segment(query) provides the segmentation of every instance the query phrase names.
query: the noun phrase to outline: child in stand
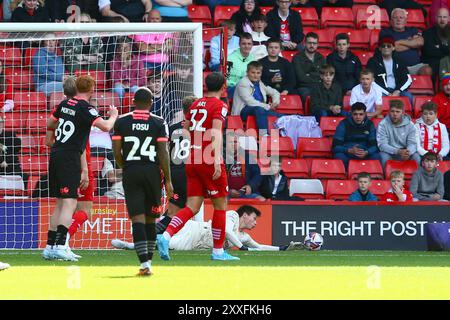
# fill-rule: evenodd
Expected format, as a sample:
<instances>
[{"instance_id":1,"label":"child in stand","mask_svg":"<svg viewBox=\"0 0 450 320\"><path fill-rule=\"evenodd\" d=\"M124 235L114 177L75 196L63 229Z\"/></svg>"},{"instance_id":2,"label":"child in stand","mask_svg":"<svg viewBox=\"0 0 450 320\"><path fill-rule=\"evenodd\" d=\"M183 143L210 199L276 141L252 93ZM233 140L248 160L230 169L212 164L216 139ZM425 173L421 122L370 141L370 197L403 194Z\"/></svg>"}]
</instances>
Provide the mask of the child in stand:
<instances>
[{"instance_id":1,"label":"child in stand","mask_svg":"<svg viewBox=\"0 0 450 320\"><path fill-rule=\"evenodd\" d=\"M444 174L437 169L438 157L435 153L429 152L422 157L421 166L414 174L411 181L410 189L413 194L415 200L422 201L439 201L443 199L444 193Z\"/></svg>"},{"instance_id":2,"label":"child in stand","mask_svg":"<svg viewBox=\"0 0 450 320\"><path fill-rule=\"evenodd\" d=\"M360 172L357 177L358 183L358 189L350 195L349 199L347 200L352 201L378 201L377 197L369 191L369 189L371 185L371 177L369 173L365 172Z\"/></svg>"},{"instance_id":3,"label":"child in stand","mask_svg":"<svg viewBox=\"0 0 450 320\"><path fill-rule=\"evenodd\" d=\"M413 196L411 192L407 189L405 187L404 172L396 170L391 173L390 179L391 183L391 189L386 193L382 196L382 201L393 202L413 202Z\"/></svg>"}]
</instances>

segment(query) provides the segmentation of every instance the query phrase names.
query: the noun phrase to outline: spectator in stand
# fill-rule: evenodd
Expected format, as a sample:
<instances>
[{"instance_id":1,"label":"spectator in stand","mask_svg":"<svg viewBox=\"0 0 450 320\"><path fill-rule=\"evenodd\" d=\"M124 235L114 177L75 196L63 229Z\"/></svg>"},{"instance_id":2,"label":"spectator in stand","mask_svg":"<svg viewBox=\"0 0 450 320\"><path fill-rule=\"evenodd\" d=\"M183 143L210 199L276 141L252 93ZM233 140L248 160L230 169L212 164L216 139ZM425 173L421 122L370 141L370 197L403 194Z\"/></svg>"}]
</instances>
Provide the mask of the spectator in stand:
<instances>
[{"instance_id":1,"label":"spectator in stand","mask_svg":"<svg viewBox=\"0 0 450 320\"><path fill-rule=\"evenodd\" d=\"M239 37L235 36L236 29L236 25L234 21L230 20L225 20L219 25L224 28L227 28L228 32L227 53L227 58L235 51L239 48ZM222 46L221 41L221 35L217 35L211 39L210 48L211 60L209 63L209 67L211 71L219 71L220 63L221 63L220 58L220 54Z\"/></svg>"},{"instance_id":2,"label":"spectator in stand","mask_svg":"<svg viewBox=\"0 0 450 320\"><path fill-rule=\"evenodd\" d=\"M339 84L334 81L335 69L330 65L324 64L320 69L320 73L321 83L316 85L311 95L311 113L315 116L318 123L320 123L320 118L323 116L348 116L347 112L343 110L343 99L342 90Z\"/></svg>"},{"instance_id":3,"label":"spectator in stand","mask_svg":"<svg viewBox=\"0 0 450 320\"><path fill-rule=\"evenodd\" d=\"M348 34L344 33L338 33L335 38L336 48L332 53L327 56L327 64L332 65L335 69L336 73L335 77L336 81L342 88L344 94L350 94L351 90L359 83L359 78L362 67L361 63L358 57L349 50L350 42Z\"/></svg>"},{"instance_id":4,"label":"spectator in stand","mask_svg":"<svg viewBox=\"0 0 450 320\"><path fill-rule=\"evenodd\" d=\"M46 0L45 2L47 7L50 8L49 13L51 21L56 22L78 22L79 18L78 14L81 12L85 12L89 14L94 20L98 20L100 15L98 5L98 1L86 0Z\"/></svg>"},{"instance_id":5,"label":"spectator in stand","mask_svg":"<svg viewBox=\"0 0 450 320\"><path fill-rule=\"evenodd\" d=\"M436 80L439 73L440 61L445 57L450 56L450 26L448 25L449 21L449 9L443 8L436 13L436 25L424 31L423 35L424 41L424 45L422 49L422 61L430 65L433 71L434 80L435 78Z\"/></svg>"},{"instance_id":6,"label":"spectator in stand","mask_svg":"<svg viewBox=\"0 0 450 320\"><path fill-rule=\"evenodd\" d=\"M384 96L406 96L410 101L411 105L413 105L413 95L406 90L412 85L412 79L408 72L408 70L402 62L393 55L395 48L395 40L391 37L380 38L379 44L379 48L375 53L373 57L368 60L367 69L371 70L374 73L375 81Z\"/></svg>"},{"instance_id":7,"label":"spectator in stand","mask_svg":"<svg viewBox=\"0 0 450 320\"><path fill-rule=\"evenodd\" d=\"M253 54L255 60L259 60L267 55L267 47L266 45L269 38L264 32L264 30L267 26L266 17L263 13L254 17L251 23L252 29L253 30L251 34L253 39L253 45L251 53Z\"/></svg>"},{"instance_id":8,"label":"spectator in stand","mask_svg":"<svg viewBox=\"0 0 450 320\"><path fill-rule=\"evenodd\" d=\"M432 152L427 152L423 157L421 162L421 166L414 174L411 181L410 186L410 190L413 194L414 198L420 201L438 201L443 199L444 195L444 175L437 168L438 162L438 158L437 154Z\"/></svg>"},{"instance_id":9,"label":"spectator in stand","mask_svg":"<svg viewBox=\"0 0 450 320\"><path fill-rule=\"evenodd\" d=\"M237 36L241 36L243 33L247 33L251 34L252 30L251 23L252 19L261 13L258 1L256 0L243 0L240 5L239 10L232 15L231 20L235 21L236 28L236 32Z\"/></svg>"},{"instance_id":10,"label":"spectator in stand","mask_svg":"<svg viewBox=\"0 0 450 320\"><path fill-rule=\"evenodd\" d=\"M281 41L278 39L270 38L267 42L267 47L268 55L260 60L259 61L263 67L262 74L262 82L267 86L269 86L277 90L281 95L296 94L295 85L295 75L291 63L286 59L280 56L281 48Z\"/></svg>"},{"instance_id":11,"label":"spectator in stand","mask_svg":"<svg viewBox=\"0 0 450 320\"><path fill-rule=\"evenodd\" d=\"M390 180L391 182L391 189L386 193L382 197L381 201L394 202L413 202L413 195L405 186L404 172L397 170L391 172Z\"/></svg>"},{"instance_id":12,"label":"spectator in stand","mask_svg":"<svg viewBox=\"0 0 450 320\"><path fill-rule=\"evenodd\" d=\"M13 94L13 90L11 80L9 77L5 77L3 65L3 63L0 59L0 103L3 103L3 105L0 104L1 108L0 109L1 112L8 112L12 111L14 107Z\"/></svg>"},{"instance_id":13,"label":"spectator in stand","mask_svg":"<svg viewBox=\"0 0 450 320\"><path fill-rule=\"evenodd\" d=\"M63 87L64 67L62 58L57 53L57 47L58 41L53 33L49 34L46 34L40 48L32 58L32 64L34 76L34 83L37 91L43 92L48 96L53 92L59 92L63 91Z\"/></svg>"},{"instance_id":14,"label":"spectator in stand","mask_svg":"<svg viewBox=\"0 0 450 320\"><path fill-rule=\"evenodd\" d=\"M450 56L445 56L447 57L442 58L440 62L439 73L439 80L438 80L441 85L440 88L441 92L443 90L442 83L444 76L448 73L450 73Z\"/></svg>"},{"instance_id":15,"label":"spectator in stand","mask_svg":"<svg viewBox=\"0 0 450 320\"><path fill-rule=\"evenodd\" d=\"M443 77L442 84L443 91L439 92L438 94L433 97L432 101L438 106L437 112L438 120L446 126L448 131L450 130L450 73L446 73Z\"/></svg>"},{"instance_id":16,"label":"spectator in stand","mask_svg":"<svg viewBox=\"0 0 450 320\"><path fill-rule=\"evenodd\" d=\"M274 111L280 103L280 95L278 91L265 85L261 80L262 70L262 65L256 61L248 63L247 70L247 75L239 81L234 94L233 100L232 115L240 115L243 122L247 121L248 116L252 115L256 117L256 123L257 127L260 131L261 135L268 135L268 116L280 116L282 115ZM267 103L267 96L269 96L273 99L271 103Z\"/></svg>"},{"instance_id":17,"label":"spectator in stand","mask_svg":"<svg viewBox=\"0 0 450 320\"><path fill-rule=\"evenodd\" d=\"M445 8L449 10L450 10L450 1L446 0L432 0L432 2L430 10L430 24L428 25L433 26L436 24L436 19L437 13L441 8Z\"/></svg>"},{"instance_id":18,"label":"spectator in stand","mask_svg":"<svg viewBox=\"0 0 450 320\"><path fill-rule=\"evenodd\" d=\"M407 9L420 9L423 11L425 18L427 14L422 4L417 3L417 1L411 0L383 0L381 3L381 8L385 8L387 11L389 16L396 8Z\"/></svg>"},{"instance_id":19,"label":"spectator in stand","mask_svg":"<svg viewBox=\"0 0 450 320\"><path fill-rule=\"evenodd\" d=\"M254 158L251 158L250 154L239 146L238 138L234 132L229 132L226 137L226 153L224 156L226 159L226 167L229 189L229 196L232 198L256 199L262 201L266 200L257 192L262 179L259 166Z\"/></svg>"},{"instance_id":20,"label":"spectator in stand","mask_svg":"<svg viewBox=\"0 0 450 320\"><path fill-rule=\"evenodd\" d=\"M280 164L282 159L276 160L272 158L271 163L270 170L268 174L263 175L260 187L260 193L264 198L272 200L279 200L283 201L290 200L299 201L303 201L304 199L297 197L291 197L289 191L289 183L288 179L282 170Z\"/></svg>"},{"instance_id":21,"label":"spectator in stand","mask_svg":"<svg viewBox=\"0 0 450 320\"><path fill-rule=\"evenodd\" d=\"M29 176L27 173L23 173L19 159L19 155L21 150L21 140L17 136L15 132L11 131L4 131L4 120L2 116L0 116L0 175L17 175L21 176L24 182L26 191L27 180Z\"/></svg>"},{"instance_id":22,"label":"spectator in stand","mask_svg":"<svg viewBox=\"0 0 450 320\"><path fill-rule=\"evenodd\" d=\"M357 102L351 106L351 116L344 119L339 123L334 134L332 147L334 158L342 160L347 169L350 159L361 160L381 160L377 146L376 131L375 127L372 121L367 118L366 107L363 103Z\"/></svg>"},{"instance_id":23,"label":"spectator in stand","mask_svg":"<svg viewBox=\"0 0 450 320\"><path fill-rule=\"evenodd\" d=\"M424 156L426 153L431 152L436 153L439 161L442 161L448 154L450 150L449 137L447 129L444 124L440 123L437 117L437 105L433 102L426 102L422 107L422 116L415 122L417 142L417 150L420 156Z\"/></svg>"},{"instance_id":24,"label":"spectator in stand","mask_svg":"<svg viewBox=\"0 0 450 320\"><path fill-rule=\"evenodd\" d=\"M420 165L420 156L417 150L416 130L414 125L409 116L404 113L404 106L402 100L391 100L389 103L389 115L386 117L379 123L377 131L377 140L383 168L388 160L414 160Z\"/></svg>"},{"instance_id":25,"label":"spectator in stand","mask_svg":"<svg viewBox=\"0 0 450 320\"><path fill-rule=\"evenodd\" d=\"M169 110L177 110L176 107L177 99L175 90L168 85L166 79L159 73L148 75L147 80L147 86L151 91L153 95L153 100L152 105L151 112L159 116L164 118L169 125L171 125L171 121L174 113Z\"/></svg>"},{"instance_id":26,"label":"spectator in stand","mask_svg":"<svg viewBox=\"0 0 450 320\"><path fill-rule=\"evenodd\" d=\"M327 62L326 61L323 55L317 51L318 45L318 34L311 32L306 35L305 47L306 48L293 57L292 65L293 64L297 82L296 84L298 92L301 96L303 104L305 104L307 97L311 95L311 91L315 85L320 83L320 67Z\"/></svg>"},{"instance_id":27,"label":"spectator in stand","mask_svg":"<svg viewBox=\"0 0 450 320\"><path fill-rule=\"evenodd\" d=\"M131 36L123 35L113 35L111 36L103 37L102 39L103 45L104 43L105 51L104 60L108 71L110 71L111 62L115 57L117 53L118 49L118 44L131 38ZM125 23L125 20L120 16L115 16L113 17L108 17L107 20L108 23Z\"/></svg>"},{"instance_id":28,"label":"spectator in stand","mask_svg":"<svg viewBox=\"0 0 450 320\"><path fill-rule=\"evenodd\" d=\"M369 118L377 117L382 119L382 94L379 86L375 83L374 79L374 75L372 71L368 69L363 69L360 74L360 84L356 86L351 90L350 105L352 105L357 102L362 102L367 108L367 114Z\"/></svg>"},{"instance_id":29,"label":"spectator in stand","mask_svg":"<svg viewBox=\"0 0 450 320\"><path fill-rule=\"evenodd\" d=\"M323 4L323 0L292 0L291 5L291 7L300 7L309 8L314 7L316 10L318 16L320 17Z\"/></svg>"},{"instance_id":30,"label":"spectator in stand","mask_svg":"<svg viewBox=\"0 0 450 320\"><path fill-rule=\"evenodd\" d=\"M245 76L247 69L247 65L251 62L255 60L251 52L253 45L253 41L252 37L250 33L244 33L240 35L239 46L239 50L235 50L228 58L227 65L227 87L228 99L233 97L235 88L238 82Z\"/></svg>"},{"instance_id":31,"label":"spectator in stand","mask_svg":"<svg viewBox=\"0 0 450 320\"><path fill-rule=\"evenodd\" d=\"M323 0L323 7L344 7L351 8L353 5L353 0Z\"/></svg>"},{"instance_id":32,"label":"spectator in stand","mask_svg":"<svg viewBox=\"0 0 450 320\"><path fill-rule=\"evenodd\" d=\"M395 49L398 58L403 64L407 66L410 74L415 75L417 74L422 75L432 75L432 68L428 65L420 62L420 50L424 44L424 40L419 30L414 27L407 27L407 11L401 8L397 8L392 11L391 18L391 27L387 28L381 30L379 37L383 38L390 35L395 41Z\"/></svg>"},{"instance_id":33,"label":"spectator in stand","mask_svg":"<svg viewBox=\"0 0 450 320\"><path fill-rule=\"evenodd\" d=\"M302 22L299 13L290 9L291 0L277 0L277 6L267 13L267 27L265 31L266 35L272 38L279 38L282 42L283 50L298 50L302 49L301 44L304 38Z\"/></svg>"},{"instance_id":34,"label":"spectator in stand","mask_svg":"<svg viewBox=\"0 0 450 320\"><path fill-rule=\"evenodd\" d=\"M369 189L371 185L371 177L369 173L365 172L360 172L357 176L358 185L358 189L350 195L348 201L356 202L367 201L378 201L378 198L369 191Z\"/></svg>"},{"instance_id":35,"label":"spectator in stand","mask_svg":"<svg viewBox=\"0 0 450 320\"><path fill-rule=\"evenodd\" d=\"M152 4L151 0L98 0L98 6L102 17L110 17L119 16L123 18L127 22L143 22L141 21L149 22L149 15L152 8Z\"/></svg>"},{"instance_id":36,"label":"spectator in stand","mask_svg":"<svg viewBox=\"0 0 450 320\"><path fill-rule=\"evenodd\" d=\"M115 169L113 163L109 159L105 158L104 162L100 176L99 183L99 196L105 196L111 199L125 199L125 195L123 187L122 179L123 177L123 173L122 169ZM106 185L103 185L103 180L106 180Z\"/></svg>"},{"instance_id":37,"label":"spectator in stand","mask_svg":"<svg viewBox=\"0 0 450 320\"><path fill-rule=\"evenodd\" d=\"M113 83L114 89L113 91L122 99L126 91L133 93L136 92L138 88L145 85L146 70L143 61L133 54L132 49L132 43L129 39L118 43L115 59L110 63L111 79Z\"/></svg>"},{"instance_id":38,"label":"spectator in stand","mask_svg":"<svg viewBox=\"0 0 450 320\"><path fill-rule=\"evenodd\" d=\"M153 8L158 10L160 12L164 22L191 22L188 16L188 6L193 4L192 0L152 0L153 4Z\"/></svg>"},{"instance_id":39,"label":"spectator in stand","mask_svg":"<svg viewBox=\"0 0 450 320\"><path fill-rule=\"evenodd\" d=\"M62 48L64 56L64 62L68 72L72 74L77 70L99 70L103 71L107 68L104 62L104 54L105 50L102 39L99 37L94 37L90 36L86 37L79 33L79 37L68 38L63 41ZM91 23L92 21L91 17L86 13L82 13L80 19L80 23Z\"/></svg>"},{"instance_id":40,"label":"spectator in stand","mask_svg":"<svg viewBox=\"0 0 450 320\"><path fill-rule=\"evenodd\" d=\"M48 10L43 1L33 0L24 0L18 3L17 7L13 10L11 18L11 22L33 23L38 22L51 22Z\"/></svg>"}]
</instances>

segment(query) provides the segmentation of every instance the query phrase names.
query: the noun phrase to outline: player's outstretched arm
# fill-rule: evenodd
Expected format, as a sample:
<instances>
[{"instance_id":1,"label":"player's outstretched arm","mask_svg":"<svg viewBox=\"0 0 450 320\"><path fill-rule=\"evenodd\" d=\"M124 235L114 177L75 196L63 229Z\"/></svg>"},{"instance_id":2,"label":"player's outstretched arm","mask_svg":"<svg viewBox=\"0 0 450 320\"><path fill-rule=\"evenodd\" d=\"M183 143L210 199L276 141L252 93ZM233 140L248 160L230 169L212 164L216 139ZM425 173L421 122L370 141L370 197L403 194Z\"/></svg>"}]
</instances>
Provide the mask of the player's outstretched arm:
<instances>
[{"instance_id":1,"label":"player's outstretched arm","mask_svg":"<svg viewBox=\"0 0 450 320\"><path fill-rule=\"evenodd\" d=\"M123 168L124 166L124 161L122 151L122 140L120 139L113 139L112 142L113 153L117 164L120 167L118 168Z\"/></svg>"},{"instance_id":2,"label":"player's outstretched arm","mask_svg":"<svg viewBox=\"0 0 450 320\"><path fill-rule=\"evenodd\" d=\"M109 115L109 119L105 120L107 119L100 118L96 121L94 125L101 130L105 132L109 132L114 126L114 124L117 119L118 115L118 111L116 107L112 106L110 106Z\"/></svg>"},{"instance_id":3,"label":"player's outstretched arm","mask_svg":"<svg viewBox=\"0 0 450 320\"><path fill-rule=\"evenodd\" d=\"M169 153L168 149L168 145L167 141L158 141L157 144L157 154L159 162L160 167L164 174L165 184L167 197L170 198L173 196L173 188L171 180L170 163Z\"/></svg>"}]
</instances>

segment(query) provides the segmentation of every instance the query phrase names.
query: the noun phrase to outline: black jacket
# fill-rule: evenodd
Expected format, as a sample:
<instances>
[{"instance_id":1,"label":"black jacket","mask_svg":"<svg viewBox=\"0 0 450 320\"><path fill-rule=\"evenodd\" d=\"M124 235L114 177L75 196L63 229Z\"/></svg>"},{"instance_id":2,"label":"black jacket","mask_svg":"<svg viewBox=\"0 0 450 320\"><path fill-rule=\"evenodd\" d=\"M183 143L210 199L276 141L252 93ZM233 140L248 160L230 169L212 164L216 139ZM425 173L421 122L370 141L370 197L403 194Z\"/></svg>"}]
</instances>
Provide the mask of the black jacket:
<instances>
[{"instance_id":1,"label":"black jacket","mask_svg":"<svg viewBox=\"0 0 450 320\"><path fill-rule=\"evenodd\" d=\"M422 61L428 64L432 67L434 75L437 75L439 71L439 64L441 59L445 57L450 55L450 43L444 44L438 35L438 26L433 26L423 32L424 44L422 48ZM450 28L448 25L447 28Z\"/></svg>"},{"instance_id":2,"label":"black jacket","mask_svg":"<svg viewBox=\"0 0 450 320\"><path fill-rule=\"evenodd\" d=\"M367 65L367 69L369 69L374 73L375 81L383 90L382 91L383 94L388 95L393 91L389 90L387 86L386 71L382 56L379 50L377 50L374 56L370 58ZM398 90L402 92L408 89L412 83L412 79L408 71L407 67L398 60L394 54L393 59L393 72L395 79L396 84L394 90ZM385 75L384 77L381 75Z\"/></svg>"},{"instance_id":3,"label":"black jacket","mask_svg":"<svg viewBox=\"0 0 450 320\"><path fill-rule=\"evenodd\" d=\"M42 22L51 22L49 14L46 6L44 7L38 6L36 10L35 9L33 15L30 15L24 7L19 6L12 12L11 21L14 22L23 22L27 23Z\"/></svg>"},{"instance_id":4,"label":"black jacket","mask_svg":"<svg viewBox=\"0 0 450 320\"><path fill-rule=\"evenodd\" d=\"M348 51L345 59L341 58L336 50L327 56L327 63L331 65L335 68L335 81L341 85L343 92L347 92L360 83L359 79L362 66L359 58L350 51Z\"/></svg>"},{"instance_id":5,"label":"black jacket","mask_svg":"<svg viewBox=\"0 0 450 320\"><path fill-rule=\"evenodd\" d=\"M291 39L291 41L298 44L302 42L304 38L302 22L301 18L298 12L289 9L289 14L288 18L289 28ZM281 24L281 20L278 14L278 7L276 7L267 13L267 26L265 30L265 34L270 37L279 39L280 37Z\"/></svg>"},{"instance_id":6,"label":"black jacket","mask_svg":"<svg viewBox=\"0 0 450 320\"><path fill-rule=\"evenodd\" d=\"M314 61L311 61L306 55L304 51L302 51L293 57L292 63L294 68L296 79L297 84L297 88L302 87L307 87L312 88L316 84L320 83L320 73L319 71L321 66L327 62L323 55L318 52L316 52L314 57Z\"/></svg>"},{"instance_id":7,"label":"black jacket","mask_svg":"<svg viewBox=\"0 0 450 320\"><path fill-rule=\"evenodd\" d=\"M265 175L263 176L259 190L261 195L266 199L281 200L289 200L290 198L289 193L288 182L287 178L281 170L280 175L282 176L275 195L272 194L275 184L275 177L272 175Z\"/></svg>"},{"instance_id":8,"label":"black jacket","mask_svg":"<svg viewBox=\"0 0 450 320\"><path fill-rule=\"evenodd\" d=\"M251 15L249 17L246 13L244 9L244 1L242 1L239 10L236 12L231 16L231 20L235 22L236 26L236 35L239 36L244 32L243 27L246 22L250 24L252 19L258 15L262 13L259 7L258 1L255 1L255 9Z\"/></svg>"},{"instance_id":9,"label":"black jacket","mask_svg":"<svg viewBox=\"0 0 450 320\"><path fill-rule=\"evenodd\" d=\"M267 86L269 86L281 92L287 90L290 94L294 94L295 82L295 76L292 64L286 59L282 57L279 57L277 62L270 62L268 56L267 56L259 60L263 67L262 76L261 81ZM280 73L282 77L282 83L272 83L272 79L276 73Z\"/></svg>"}]
</instances>

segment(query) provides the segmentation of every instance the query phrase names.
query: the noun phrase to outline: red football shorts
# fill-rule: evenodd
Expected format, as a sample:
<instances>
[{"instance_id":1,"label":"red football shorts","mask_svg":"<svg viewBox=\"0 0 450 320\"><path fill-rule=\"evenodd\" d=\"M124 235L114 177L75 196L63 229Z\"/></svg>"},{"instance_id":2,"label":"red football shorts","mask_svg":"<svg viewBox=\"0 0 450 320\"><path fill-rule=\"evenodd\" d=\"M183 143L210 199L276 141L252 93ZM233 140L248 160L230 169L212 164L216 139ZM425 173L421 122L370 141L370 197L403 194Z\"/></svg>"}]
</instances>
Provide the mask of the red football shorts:
<instances>
[{"instance_id":1,"label":"red football shorts","mask_svg":"<svg viewBox=\"0 0 450 320\"><path fill-rule=\"evenodd\" d=\"M226 170L224 165L222 165L221 175L218 179L214 180L212 178L214 171L214 165L196 164L186 164L187 190L187 197L195 196L199 196L207 198L213 198L228 197L228 188L227 175Z\"/></svg>"},{"instance_id":2,"label":"red football shorts","mask_svg":"<svg viewBox=\"0 0 450 320\"><path fill-rule=\"evenodd\" d=\"M89 170L89 183L88 187L84 190L79 189L79 196L77 200L80 201L93 201L94 195L94 189L96 184L95 182L95 178L92 172L92 171Z\"/></svg>"}]
</instances>

